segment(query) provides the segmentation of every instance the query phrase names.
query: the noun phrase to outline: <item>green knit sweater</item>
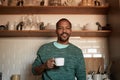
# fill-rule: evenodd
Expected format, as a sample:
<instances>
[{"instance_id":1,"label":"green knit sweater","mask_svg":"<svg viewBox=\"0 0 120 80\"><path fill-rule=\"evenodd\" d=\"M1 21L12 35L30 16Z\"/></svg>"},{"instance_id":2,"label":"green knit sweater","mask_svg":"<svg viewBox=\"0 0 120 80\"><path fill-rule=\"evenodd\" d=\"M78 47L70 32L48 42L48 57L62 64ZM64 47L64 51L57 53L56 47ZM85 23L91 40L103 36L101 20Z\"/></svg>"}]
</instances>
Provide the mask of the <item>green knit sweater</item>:
<instances>
[{"instance_id":1,"label":"green knit sweater","mask_svg":"<svg viewBox=\"0 0 120 80\"><path fill-rule=\"evenodd\" d=\"M58 48L54 46L53 42L49 43L48 43L40 47L37 53L37 57L34 62L32 66L32 70L33 74L37 75L38 74L34 71L34 67L35 67L46 62L48 59L52 58L63 57L65 59L65 63L64 66L58 67L56 67L52 69L44 71L44 72L42 76L43 80L75 80L75 76L77 79L78 80L86 80L86 73L84 60L83 55L81 49L80 49L72 44L70 43L68 47L61 49Z\"/></svg>"}]
</instances>

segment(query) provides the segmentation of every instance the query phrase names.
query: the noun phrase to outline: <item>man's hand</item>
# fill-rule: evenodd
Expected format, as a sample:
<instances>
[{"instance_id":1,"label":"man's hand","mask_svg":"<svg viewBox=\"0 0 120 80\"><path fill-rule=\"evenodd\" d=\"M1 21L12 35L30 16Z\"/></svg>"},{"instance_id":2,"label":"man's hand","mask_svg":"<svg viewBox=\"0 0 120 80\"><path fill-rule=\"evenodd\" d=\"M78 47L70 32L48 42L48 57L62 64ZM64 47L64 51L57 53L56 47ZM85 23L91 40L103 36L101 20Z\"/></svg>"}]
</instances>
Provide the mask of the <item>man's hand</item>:
<instances>
[{"instance_id":1,"label":"man's hand","mask_svg":"<svg viewBox=\"0 0 120 80\"><path fill-rule=\"evenodd\" d=\"M47 69L50 69L54 68L55 64L55 62L54 58L47 60L45 64L46 64Z\"/></svg>"}]
</instances>

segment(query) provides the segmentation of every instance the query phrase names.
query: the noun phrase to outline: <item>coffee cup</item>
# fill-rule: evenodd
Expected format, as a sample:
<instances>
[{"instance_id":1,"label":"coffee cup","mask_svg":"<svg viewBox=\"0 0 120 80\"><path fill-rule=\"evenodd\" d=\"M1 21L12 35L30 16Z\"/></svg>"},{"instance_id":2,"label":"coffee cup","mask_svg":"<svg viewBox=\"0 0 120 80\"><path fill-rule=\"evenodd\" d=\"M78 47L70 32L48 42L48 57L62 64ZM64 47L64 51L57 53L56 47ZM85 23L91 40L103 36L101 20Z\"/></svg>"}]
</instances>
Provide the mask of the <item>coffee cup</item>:
<instances>
[{"instance_id":1,"label":"coffee cup","mask_svg":"<svg viewBox=\"0 0 120 80\"><path fill-rule=\"evenodd\" d=\"M93 80L92 77L92 75L90 74L87 75L87 80Z\"/></svg>"},{"instance_id":2,"label":"coffee cup","mask_svg":"<svg viewBox=\"0 0 120 80\"><path fill-rule=\"evenodd\" d=\"M64 66L64 58L55 58L55 65L58 66Z\"/></svg>"},{"instance_id":3,"label":"coffee cup","mask_svg":"<svg viewBox=\"0 0 120 80\"><path fill-rule=\"evenodd\" d=\"M93 75L93 80L102 80L102 75L100 74L97 74Z\"/></svg>"}]
</instances>

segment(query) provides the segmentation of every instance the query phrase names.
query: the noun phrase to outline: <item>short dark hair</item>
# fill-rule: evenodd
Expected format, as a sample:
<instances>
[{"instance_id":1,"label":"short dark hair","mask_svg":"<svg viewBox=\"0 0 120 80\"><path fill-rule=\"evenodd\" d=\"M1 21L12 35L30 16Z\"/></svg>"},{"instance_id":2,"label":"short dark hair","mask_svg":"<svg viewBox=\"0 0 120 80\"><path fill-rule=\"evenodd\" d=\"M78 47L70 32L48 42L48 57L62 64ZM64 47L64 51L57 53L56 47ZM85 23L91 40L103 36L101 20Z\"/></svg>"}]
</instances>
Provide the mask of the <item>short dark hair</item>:
<instances>
[{"instance_id":1,"label":"short dark hair","mask_svg":"<svg viewBox=\"0 0 120 80\"><path fill-rule=\"evenodd\" d=\"M63 21L67 21L72 29L72 24L71 23L68 19L64 18L61 18L56 24L56 30L57 28L58 27L60 22Z\"/></svg>"}]
</instances>

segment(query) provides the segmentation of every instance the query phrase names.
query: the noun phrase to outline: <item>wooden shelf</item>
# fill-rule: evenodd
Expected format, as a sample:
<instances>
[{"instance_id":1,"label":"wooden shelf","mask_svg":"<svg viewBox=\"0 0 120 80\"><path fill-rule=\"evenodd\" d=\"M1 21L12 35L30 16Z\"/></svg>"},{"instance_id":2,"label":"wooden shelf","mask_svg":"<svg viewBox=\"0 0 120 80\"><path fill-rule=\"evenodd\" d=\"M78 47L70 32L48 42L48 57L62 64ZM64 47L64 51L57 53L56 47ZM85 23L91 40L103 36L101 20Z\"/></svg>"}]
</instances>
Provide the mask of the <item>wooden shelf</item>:
<instances>
[{"instance_id":1,"label":"wooden shelf","mask_svg":"<svg viewBox=\"0 0 120 80\"><path fill-rule=\"evenodd\" d=\"M0 6L0 14L107 14L108 12L108 7L96 7L82 6L56 6L58 7L52 6L25 6L21 7L13 6Z\"/></svg>"},{"instance_id":2,"label":"wooden shelf","mask_svg":"<svg viewBox=\"0 0 120 80\"><path fill-rule=\"evenodd\" d=\"M10 30L12 31L8 30L1 30L0 33L0 37L56 37L56 35L55 30L38 30L34 31L36 30L32 31L30 30L28 31L19 31L13 30L15 31ZM74 37L79 37L77 36L84 37L108 37L110 35L111 31L107 30L102 30L100 31L73 31L71 36Z\"/></svg>"},{"instance_id":3,"label":"wooden shelf","mask_svg":"<svg viewBox=\"0 0 120 80\"><path fill-rule=\"evenodd\" d=\"M107 7L97 7L81 6L55 6L57 7L53 6L25 6L21 7L13 6L0 6L0 15L4 15L7 14L11 15L18 14L107 14L109 7L105 6ZM56 35L54 30L40 30L36 31L38 30L34 31L15 31L1 30L0 33L0 37L55 37ZM74 37L78 36L85 37L105 37L109 36L111 31L106 30L96 31L87 31L83 30L85 31L73 31L72 36Z\"/></svg>"}]
</instances>

